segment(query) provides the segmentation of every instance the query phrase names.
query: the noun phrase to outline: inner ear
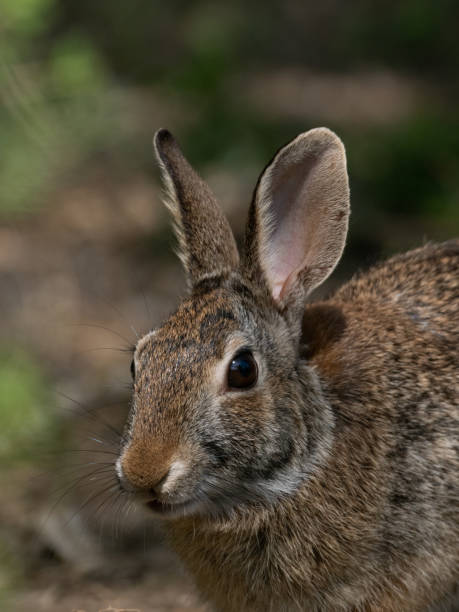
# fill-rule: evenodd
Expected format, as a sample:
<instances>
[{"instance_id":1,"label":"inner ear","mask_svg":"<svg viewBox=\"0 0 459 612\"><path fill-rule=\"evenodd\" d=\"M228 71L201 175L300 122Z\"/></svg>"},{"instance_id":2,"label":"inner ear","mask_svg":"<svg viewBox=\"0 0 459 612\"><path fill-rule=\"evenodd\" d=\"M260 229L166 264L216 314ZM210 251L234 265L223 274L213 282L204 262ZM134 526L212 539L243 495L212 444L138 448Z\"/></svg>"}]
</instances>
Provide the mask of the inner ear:
<instances>
[{"instance_id":1,"label":"inner ear","mask_svg":"<svg viewBox=\"0 0 459 612\"><path fill-rule=\"evenodd\" d=\"M328 277L338 262L343 249L347 232L349 211L349 192L344 148L339 138L328 129L320 128L302 134L280 150L261 176L253 200L247 241L251 260L249 266L257 268L268 285L273 298L282 304L292 300L300 301Z\"/></svg>"},{"instance_id":2,"label":"inner ear","mask_svg":"<svg viewBox=\"0 0 459 612\"><path fill-rule=\"evenodd\" d=\"M303 242L312 246L316 237L311 219L318 204L317 198L311 198L311 189L313 184L315 159L307 158L287 163L284 159L274 166L269 177L269 196L267 192L268 184L263 184L264 193L261 197L269 198L269 228L271 233L267 242L264 246L263 266L270 280L273 294L276 299L282 298L289 285L290 281L306 263L307 256L302 249L298 248ZM311 200L308 206L299 206L297 202L305 202L307 197Z\"/></svg>"}]
</instances>

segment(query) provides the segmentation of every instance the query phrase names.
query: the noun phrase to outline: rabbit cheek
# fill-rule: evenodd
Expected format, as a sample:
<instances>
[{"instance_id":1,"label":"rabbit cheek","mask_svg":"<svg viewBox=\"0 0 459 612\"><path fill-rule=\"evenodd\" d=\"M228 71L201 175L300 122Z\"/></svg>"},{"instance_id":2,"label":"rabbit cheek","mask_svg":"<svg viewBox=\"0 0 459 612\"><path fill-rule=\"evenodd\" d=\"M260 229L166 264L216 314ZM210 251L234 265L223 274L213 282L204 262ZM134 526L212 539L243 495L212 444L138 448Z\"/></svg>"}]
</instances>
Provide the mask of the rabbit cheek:
<instances>
[{"instance_id":1,"label":"rabbit cheek","mask_svg":"<svg viewBox=\"0 0 459 612\"><path fill-rule=\"evenodd\" d=\"M274 478L277 472L287 466L292 458L295 449L288 415L282 414L283 424L279 423L276 411L268 394L264 397L256 393L245 396L241 395L237 402L229 401L229 405L224 411L222 422L226 431L227 438L231 440L231 463L238 480L251 482Z\"/></svg>"}]
</instances>

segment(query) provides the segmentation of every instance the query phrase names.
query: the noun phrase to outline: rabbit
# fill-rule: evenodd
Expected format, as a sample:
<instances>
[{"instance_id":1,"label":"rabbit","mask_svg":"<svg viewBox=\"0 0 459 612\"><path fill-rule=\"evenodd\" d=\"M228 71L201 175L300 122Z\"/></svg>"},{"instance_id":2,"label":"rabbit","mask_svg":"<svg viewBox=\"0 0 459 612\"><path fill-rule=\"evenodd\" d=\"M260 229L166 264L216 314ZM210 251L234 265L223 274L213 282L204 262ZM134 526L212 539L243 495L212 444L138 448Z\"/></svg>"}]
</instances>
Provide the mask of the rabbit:
<instances>
[{"instance_id":1,"label":"rabbit","mask_svg":"<svg viewBox=\"0 0 459 612\"><path fill-rule=\"evenodd\" d=\"M153 141L176 226L180 253L190 288L185 299L161 327L146 334L136 345L132 366L134 397L116 465L119 486L154 516L161 517L171 543L192 576L204 599L220 612L307 612L459 610L456 588L459 567L458 424L458 284L459 240L427 245L391 259L350 280L330 298L314 302L309 296L334 270L345 246L350 208L345 151L341 140L326 127L309 130L281 148L259 177L249 211L243 253L240 257L231 229L208 186L189 165L172 135L162 128Z\"/></svg>"}]
</instances>

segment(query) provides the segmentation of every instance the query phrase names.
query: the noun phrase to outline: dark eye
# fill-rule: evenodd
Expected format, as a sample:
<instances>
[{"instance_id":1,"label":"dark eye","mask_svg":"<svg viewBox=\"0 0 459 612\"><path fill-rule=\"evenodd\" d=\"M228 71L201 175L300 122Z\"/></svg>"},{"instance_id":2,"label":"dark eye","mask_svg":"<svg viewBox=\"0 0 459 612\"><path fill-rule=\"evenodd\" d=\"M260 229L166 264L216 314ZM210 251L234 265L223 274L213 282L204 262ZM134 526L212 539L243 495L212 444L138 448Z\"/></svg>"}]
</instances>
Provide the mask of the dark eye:
<instances>
[{"instance_id":1,"label":"dark eye","mask_svg":"<svg viewBox=\"0 0 459 612\"><path fill-rule=\"evenodd\" d=\"M131 375L133 380L135 380L135 365L134 358L131 362L130 369Z\"/></svg>"},{"instance_id":2,"label":"dark eye","mask_svg":"<svg viewBox=\"0 0 459 612\"><path fill-rule=\"evenodd\" d=\"M231 389L239 389L252 387L256 383L258 375L258 368L255 360L250 351L243 351L235 356L229 365L228 374L228 387Z\"/></svg>"}]
</instances>

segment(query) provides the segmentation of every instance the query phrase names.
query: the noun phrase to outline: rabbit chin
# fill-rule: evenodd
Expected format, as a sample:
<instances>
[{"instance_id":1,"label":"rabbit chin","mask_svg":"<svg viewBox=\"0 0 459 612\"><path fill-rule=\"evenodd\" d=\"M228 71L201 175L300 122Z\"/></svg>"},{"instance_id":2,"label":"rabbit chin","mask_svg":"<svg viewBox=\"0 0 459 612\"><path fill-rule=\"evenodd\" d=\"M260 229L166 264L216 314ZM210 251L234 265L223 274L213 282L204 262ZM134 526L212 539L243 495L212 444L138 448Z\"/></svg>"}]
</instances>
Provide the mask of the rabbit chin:
<instances>
[{"instance_id":1,"label":"rabbit chin","mask_svg":"<svg viewBox=\"0 0 459 612\"><path fill-rule=\"evenodd\" d=\"M146 509L157 517L164 519L178 519L202 514L201 509L202 504L201 501L195 499L191 499L183 502L173 503L161 502L156 500L152 500L145 503Z\"/></svg>"}]
</instances>

